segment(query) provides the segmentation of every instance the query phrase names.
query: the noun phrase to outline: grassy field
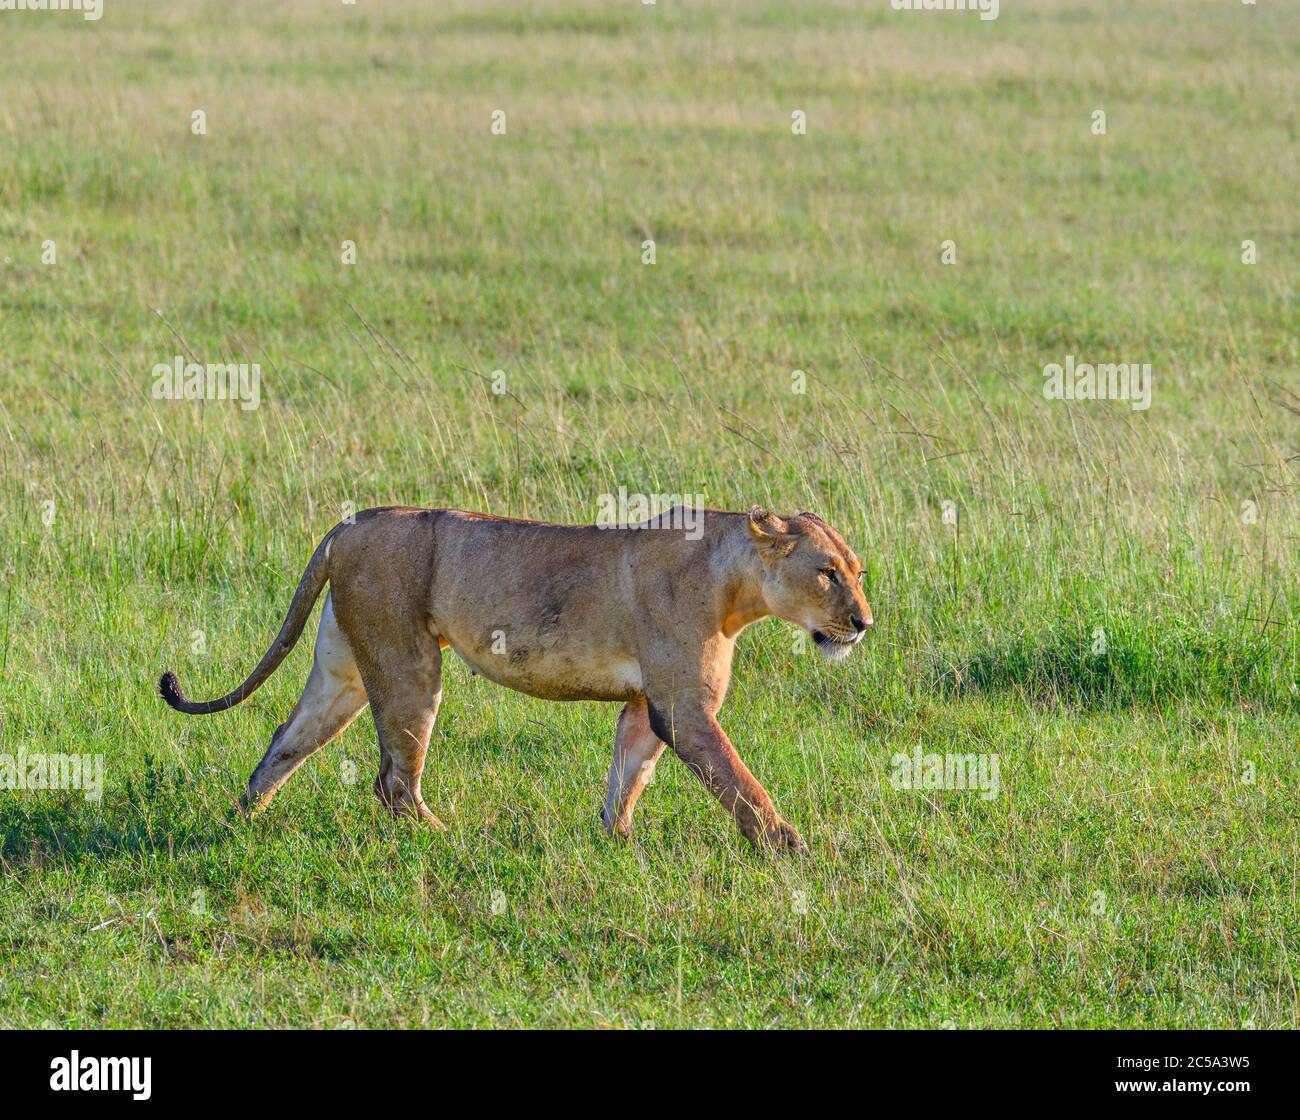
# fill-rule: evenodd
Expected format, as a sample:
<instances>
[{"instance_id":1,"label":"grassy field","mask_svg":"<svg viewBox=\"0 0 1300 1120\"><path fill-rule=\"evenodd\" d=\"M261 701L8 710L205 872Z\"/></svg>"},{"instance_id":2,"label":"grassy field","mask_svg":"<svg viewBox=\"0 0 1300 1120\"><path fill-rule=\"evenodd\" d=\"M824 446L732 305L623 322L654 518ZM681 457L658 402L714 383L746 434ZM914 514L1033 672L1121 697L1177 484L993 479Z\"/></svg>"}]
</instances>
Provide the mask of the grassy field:
<instances>
[{"instance_id":1,"label":"grassy field","mask_svg":"<svg viewBox=\"0 0 1300 1120\"><path fill-rule=\"evenodd\" d=\"M998 20L853 2L604 2L106 3L98 23L72 13L0 12L0 682L0 753L102 755L104 792L0 790L0 1026L506 1026L1295 1027L1300 936L1300 583L1300 323L1296 300L1300 24L1292 2L1004 0ZM665 758L628 845L609 842L598 823L616 707L530 701L450 665L423 790L446 835L391 820L370 791L378 753L369 714L303 768L264 817L243 823L232 804L306 676L308 641L250 702L204 720L172 714L155 694L158 672L173 667L193 697L233 688L270 643L311 549L348 510L400 502L587 523L618 487L641 493L702 493L715 508L814 509L840 528L866 563L876 631L846 664L825 665L776 620L743 637L723 727L813 851L780 861L753 852L683 765ZM261 406L152 399L153 366L176 359L260 364ZM1068 358L1152 364L1151 405L1044 399L1043 367ZM893 788L891 758L917 749L998 756L1000 794Z\"/></svg>"}]
</instances>

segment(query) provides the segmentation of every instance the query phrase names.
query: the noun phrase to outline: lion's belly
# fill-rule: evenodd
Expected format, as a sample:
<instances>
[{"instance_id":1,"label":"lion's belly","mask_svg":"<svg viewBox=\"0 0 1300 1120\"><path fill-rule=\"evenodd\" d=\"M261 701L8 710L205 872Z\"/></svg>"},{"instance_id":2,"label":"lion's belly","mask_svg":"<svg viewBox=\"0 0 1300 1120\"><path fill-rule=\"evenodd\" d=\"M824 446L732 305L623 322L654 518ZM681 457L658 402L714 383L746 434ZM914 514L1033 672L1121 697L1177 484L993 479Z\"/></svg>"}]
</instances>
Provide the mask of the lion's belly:
<instances>
[{"instance_id":1,"label":"lion's belly","mask_svg":"<svg viewBox=\"0 0 1300 1120\"><path fill-rule=\"evenodd\" d=\"M612 547L595 548L558 531L521 527L518 545L499 539L501 530L458 529L458 540L470 533L490 533L475 550L451 542L441 551L429 605L430 626L475 672L506 687L541 698L561 700L626 700L641 694L641 672L635 652L634 626L619 572L620 552Z\"/></svg>"},{"instance_id":2,"label":"lion's belly","mask_svg":"<svg viewBox=\"0 0 1300 1120\"><path fill-rule=\"evenodd\" d=\"M544 699L573 700L625 701L641 695L643 687L640 666L636 660L620 652L595 650L576 651L559 646L520 643L513 646L507 638L499 637L486 645L450 640L451 648L474 672L505 687Z\"/></svg>"}]
</instances>

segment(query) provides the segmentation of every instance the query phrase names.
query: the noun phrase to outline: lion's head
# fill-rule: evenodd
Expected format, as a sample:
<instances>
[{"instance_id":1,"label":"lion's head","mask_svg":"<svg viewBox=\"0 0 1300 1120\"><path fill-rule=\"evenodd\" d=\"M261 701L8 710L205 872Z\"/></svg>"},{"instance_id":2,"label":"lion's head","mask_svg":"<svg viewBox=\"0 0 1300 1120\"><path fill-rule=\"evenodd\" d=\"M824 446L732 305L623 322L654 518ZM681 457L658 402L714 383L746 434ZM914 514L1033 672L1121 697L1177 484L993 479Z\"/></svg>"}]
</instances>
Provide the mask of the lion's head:
<instances>
[{"instance_id":1,"label":"lion's head","mask_svg":"<svg viewBox=\"0 0 1300 1120\"><path fill-rule=\"evenodd\" d=\"M874 620L862 587L863 566L838 533L818 516L807 512L783 519L756 505L748 514L748 527L762 561L762 594L767 607L774 615L808 630L822 656L834 662L847 656Z\"/></svg>"}]
</instances>

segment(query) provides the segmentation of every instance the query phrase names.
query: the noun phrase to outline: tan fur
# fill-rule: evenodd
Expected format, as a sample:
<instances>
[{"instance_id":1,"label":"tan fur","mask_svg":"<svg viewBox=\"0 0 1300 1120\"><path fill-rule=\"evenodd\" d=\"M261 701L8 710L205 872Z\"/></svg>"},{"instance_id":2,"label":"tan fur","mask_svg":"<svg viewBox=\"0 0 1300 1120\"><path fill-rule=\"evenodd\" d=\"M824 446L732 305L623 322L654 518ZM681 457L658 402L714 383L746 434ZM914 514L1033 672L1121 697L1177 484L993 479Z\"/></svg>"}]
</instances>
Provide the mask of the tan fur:
<instances>
[{"instance_id":1,"label":"tan fur","mask_svg":"<svg viewBox=\"0 0 1300 1120\"><path fill-rule=\"evenodd\" d=\"M743 834L762 847L803 849L803 842L741 760L716 719L727 691L736 636L746 625L773 614L813 632L818 648L833 660L845 655L872 620L859 583L863 567L836 531L810 513L784 519L757 508L746 514L707 511L697 540L671 512L638 527L614 529L547 524L446 510L392 508L368 511L328 533L305 572L279 636L253 674L227 697L204 703L185 701L172 674L163 676L162 694L178 711L217 712L244 699L267 678L291 648L327 580L330 587L317 638L315 664L302 697L250 779L244 803L251 811L263 808L302 761L341 732L369 701L382 748L376 793L393 812L439 823L423 802L420 777L441 693L442 650L450 648L478 673L507 687L544 699L622 701L603 819L611 833L629 835L635 805L666 743L733 815Z\"/></svg>"}]
</instances>

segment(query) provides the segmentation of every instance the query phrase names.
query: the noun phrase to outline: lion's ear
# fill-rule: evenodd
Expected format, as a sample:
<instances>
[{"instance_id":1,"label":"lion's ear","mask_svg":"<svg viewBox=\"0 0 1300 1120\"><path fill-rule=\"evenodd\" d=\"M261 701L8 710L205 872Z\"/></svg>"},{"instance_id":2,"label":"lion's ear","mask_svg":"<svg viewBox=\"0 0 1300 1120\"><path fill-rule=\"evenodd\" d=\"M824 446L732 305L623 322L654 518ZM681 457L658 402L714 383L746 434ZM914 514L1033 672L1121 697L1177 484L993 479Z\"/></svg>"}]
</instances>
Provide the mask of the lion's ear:
<instances>
[{"instance_id":1,"label":"lion's ear","mask_svg":"<svg viewBox=\"0 0 1300 1120\"><path fill-rule=\"evenodd\" d=\"M754 504L748 512L748 528L751 535L759 542L767 541L781 534L785 528L780 520L763 507Z\"/></svg>"},{"instance_id":2,"label":"lion's ear","mask_svg":"<svg viewBox=\"0 0 1300 1120\"><path fill-rule=\"evenodd\" d=\"M762 507L755 506L750 509L747 519L747 527L751 536L761 549L765 550L771 555L781 557L789 555L797 545L797 537L789 532L788 526L783 520Z\"/></svg>"}]
</instances>

